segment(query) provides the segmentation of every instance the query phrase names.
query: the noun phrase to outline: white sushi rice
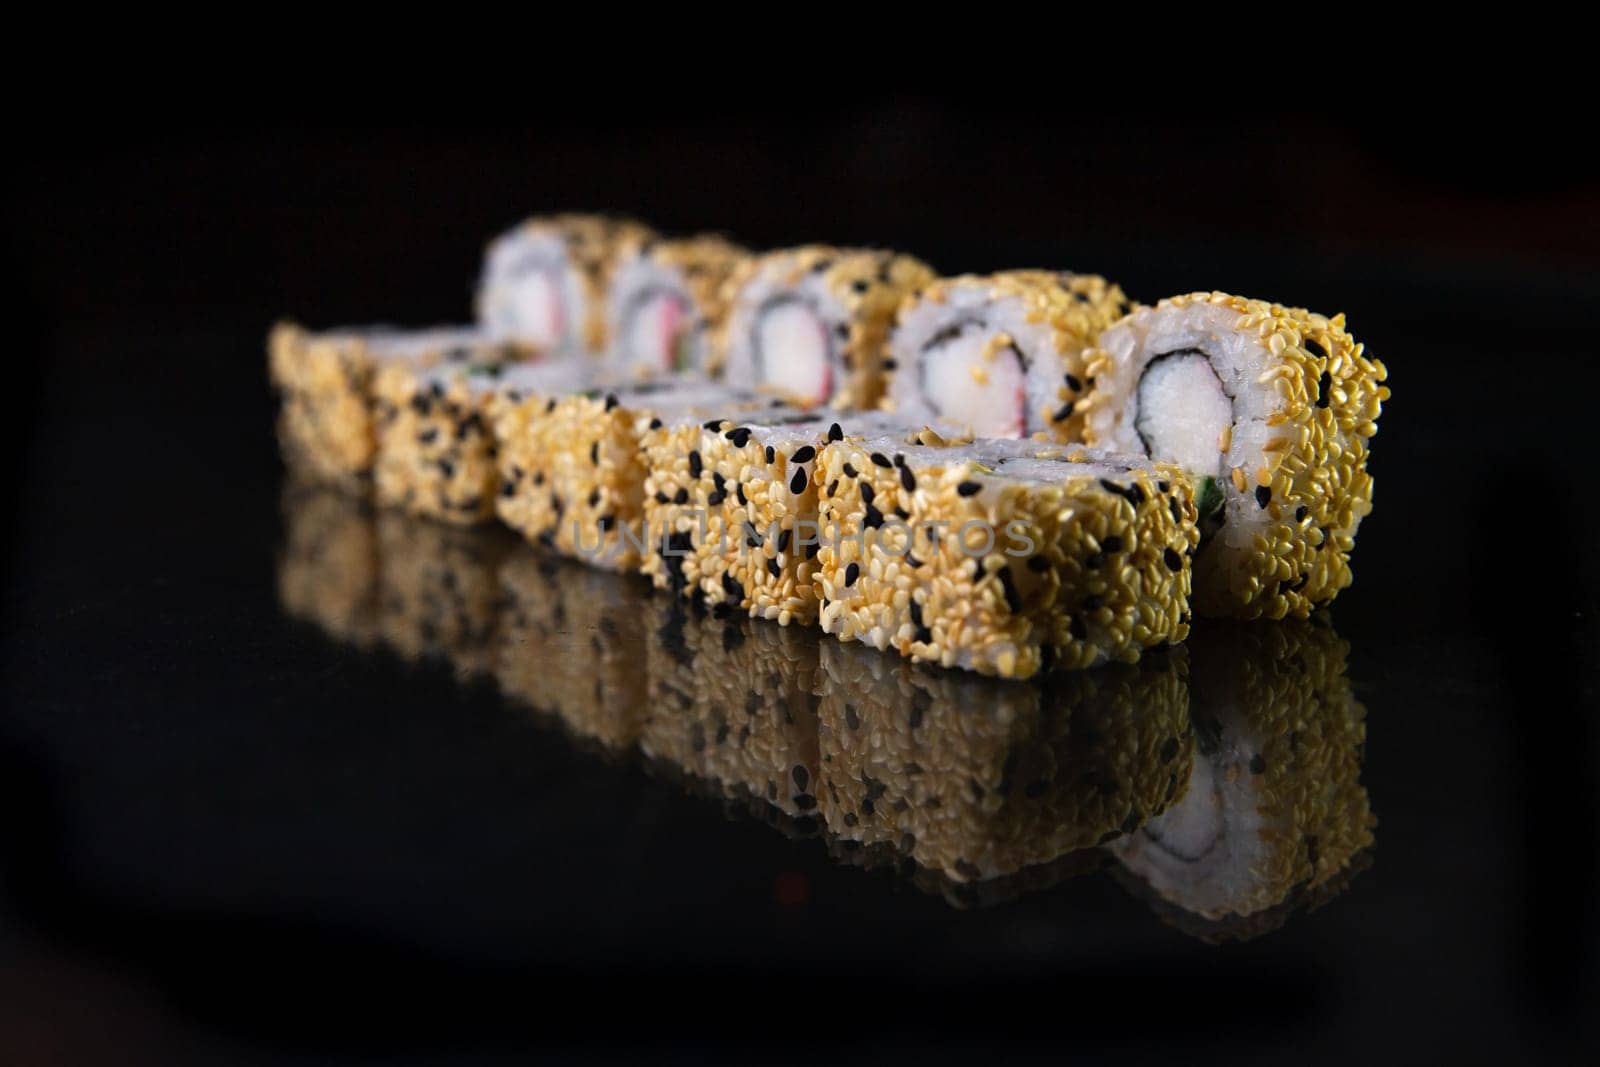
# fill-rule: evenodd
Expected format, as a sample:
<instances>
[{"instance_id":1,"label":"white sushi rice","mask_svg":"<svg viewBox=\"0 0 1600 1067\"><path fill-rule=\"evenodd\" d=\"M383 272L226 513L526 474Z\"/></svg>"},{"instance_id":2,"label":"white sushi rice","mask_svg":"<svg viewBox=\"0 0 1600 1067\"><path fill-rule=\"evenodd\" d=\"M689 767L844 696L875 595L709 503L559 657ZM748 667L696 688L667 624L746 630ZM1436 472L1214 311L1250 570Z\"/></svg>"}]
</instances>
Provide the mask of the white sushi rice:
<instances>
[{"instance_id":1,"label":"white sushi rice","mask_svg":"<svg viewBox=\"0 0 1600 1067\"><path fill-rule=\"evenodd\" d=\"M640 379L675 373L703 373L707 364L709 341L702 317L695 306L680 268L639 255L620 265L612 282L607 308L608 336L612 339L607 358L616 375L624 379Z\"/></svg>"},{"instance_id":2,"label":"white sushi rice","mask_svg":"<svg viewBox=\"0 0 1600 1067\"><path fill-rule=\"evenodd\" d=\"M1228 306L1197 302L1183 307L1141 308L1104 332L1097 346L1110 355L1110 369L1099 372L1095 393L1112 401L1095 405L1087 420L1094 441L1105 446L1179 464L1195 476L1197 502L1204 494L1199 478L1213 477L1223 494L1225 521L1201 552L1219 557L1208 562L1228 564L1227 556L1245 557L1254 552L1256 536L1273 520L1255 501L1253 478L1241 493L1227 473L1236 468L1251 473L1267 463L1263 445L1283 431L1269 427L1266 420L1287 405L1272 381L1259 382L1263 370L1275 364L1274 355L1256 332L1237 329L1242 314Z\"/></svg>"},{"instance_id":3,"label":"white sushi rice","mask_svg":"<svg viewBox=\"0 0 1600 1067\"><path fill-rule=\"evenodd\" d=\"M778 257L767 259L740 288L732 303L727 325L724 376L730 385L774 392L806 405L824 403L851 375L841 355L841 338L849 335L850 311L828 290L823 273L808 271L795 278L793 265Z\"/></svg>"},{"instance_id":4,"label":"white sushi rice","mask_svg":"<svg viewBox=\"0 0 1600 1067\"><path fill-rule=\"evenodd\" d=\"M526 344L542 351L567 351L583 347L583 326L588 315L586 289L582 276L569 257L565 242L557 231L519 226L494 240L489 248L479 294L479 319L486 334L494 341Z\"/></svg>"},{"instance_id":5,"label":"white sushi rice","mask_svg":"<svg viewBox=\"0 0 1600 1067\"><path fill-rule=\"evenodd\" d=\"M1050 429L1043 414L1057 406L1064 365L1049 323L1029 320L1027 304L1020 295L1004 295L997 299L990 285L982 279L952 280L945 301L921 299L903 313L890 341L890 355L898 367L889 384L888 406L908 418L944 418L967 425L977 436L1019 438Z\"/></svg>"}]
</instances>

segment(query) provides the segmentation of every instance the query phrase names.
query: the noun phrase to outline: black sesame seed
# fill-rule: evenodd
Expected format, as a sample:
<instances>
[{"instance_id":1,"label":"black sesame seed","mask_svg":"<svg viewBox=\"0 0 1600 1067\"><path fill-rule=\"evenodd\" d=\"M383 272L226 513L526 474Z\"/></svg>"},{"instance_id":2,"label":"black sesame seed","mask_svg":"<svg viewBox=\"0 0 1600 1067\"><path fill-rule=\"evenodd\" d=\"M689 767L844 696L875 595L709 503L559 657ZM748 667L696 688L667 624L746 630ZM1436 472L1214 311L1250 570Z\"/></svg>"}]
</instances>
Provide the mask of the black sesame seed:
<instances>
[{"instance_id":1,"label":"black sesame seed","mask_svg":"<svg viewBox=\"0 0 1600 1067\"><path fill-rule=\"evenodd\" d=\"M815 447L806 444L796 451L790 458L790 463L803 463L808 462L815 457Z\"/></svg>"},{"instance_id":2,"label":"black sesame seed","mask_svg":"<svg viewBox=\"0 0 1600 1067\"><path fill-rule=\"evenodd\" d=\"M1319 380L1316 406L1320 408L1328 407L1331 397L1331 386L1332 382L1330 374L1324 370Z\"/></svg>"},{"instance_id":3,"label":"black sesame seed","mask_svg":"<svg viewBox=\"0 0 1600 1067\"><path fill-rule=\"evenodd\" d=\"M767 562L767 570L776 578L781 576L782 571L776 557L770 557Z\"/></svg>"},{"instance_id":4,"label":"black sesame seed","mask_svg":"<svg viewBox=\"0 0 1600 1067\"><path fill-rule=\"evenodd\" d=\"M1165 494L1170 492L1170 483L1164 480L1158 481L1157 486L1158 492Z\"/></svg>"},{"instance_id":5,"label":"black sesame seed","mask_svg":"<svg viewBox=\"0 0 1600 1067\"><path fill-rule=\"evenodd\" d=\"M661 428L663 424L661 419L652 417L649 424L649 429L653 430L657 430Z\"/></svg>"},{"instance_id":6,"label":"black sesame seed","mask_svg":"<svg viewBox=\"0 0 1600 1067\"><path fill-rule=\"evenodd\" d=\"M842 441L844 434L841 425L836 422L830 425L827 435L827 439L831 442Z\"/></svg>"},{"instance_id":7,"label":"black sesame seed","mask_svg":"<svg viewBox=\"0 0 1600 1067\"><path fill-rule=\"evenodd\" d=\"M608 394L605 399L604 409L607 413L619 406L620 402L614 394Z\"/></svg>"},{"instance_id":8,"label":"black sesame seed","mask_svg":"<svg viewBox=\"0 0 1600 1067\"><path fill-rule=\"evenodd\" d=\"M1255 491L1254 496L1259 508L1265 509L1269 504L1271 500L1271 489L1267 486L1258 486Z\"/></svg>"},{"instance_id":9,"label":"black sesame seed","mask_svg":"<svg viewBox=\"0 0 1600 1067\"><path fill-rule=\"evenodd\" d=\"M771 464L775 462L776 454L774 448L769 445L765 447L764 456L766 463Z\"/></svg>"},{"instance_id":10,"label":"black sesame seed","mask_svg":"<svg viewBox=\"0 0 1600 1067\"><path fill-rule=\"evenodd\" d=\"M699 478L703 469L702 459L698 450L691 450L688 456L688 464L689 472L692 478Z\"/></svg>"},{"instance_id":11,"label":"black sesame seed","mask_svg":"<svg viewBox=\"0 0 1600 1067\"><path fill-rule=\"evenodd\" d=\"M553 398L548 400L545 408L545 412L547 415L553 413L557 405L557 400Z\"/></svg>"},{"instance_id":12,"label":"black sesame seed","mask_svg":"<svg viewBox=\"0 0 1600 1067\"><path fill-rule=\"evenodd\" d=\"M882 366L885 371L892 371L896 370L898 365L897 360L891 358L882 359Z\"/></svg>"},{"instance_id":13,"label":"black sesame seed","mask_svg":"<svg viewBox=\"0 0 1600 1067\"><path fill-rule=\"evenodd\" d=\"M657 503L664 505L670 502L670 498L668 498L664 492L658 491L654 494L654 498Z\"/></svg>"},{"instance_id":14,"label":"black sesame seed","mask_svg":"<svg viewBox=\"0 0 1600 1067\"><path fill-rule=\"evenodd\" d=\"M872 529L881 527L884 520L882 513L870 504L867 505L863 521L864 528Z\"/></svg>"},{"instance_id":15,"label":"black sesame seed","mask_svg":"<svg viewBox=\"0 0 1600 1067\"><path fill-rule=\"evenodd\" d=\"M597 487L590 492L588 499L588 504L591 508L598 504L600 497L600 492Z\"/></svg>"},{"instance_id":16,"label":"black sesame seed","mask_svg":"<svg viewBox=\"0 0 1600 1067\"><path fill-rule=\"evenodd\" d=\"M516 492L515 482L508 480L502 483L500 494L502 497L509 498L514 496Z\"/></svg>"},{"instance_id":17,"label":"black sesame seed","mask_svg":"<svg viewBox=\"0 0 1600 1067\"><path fill-rule=\"evenodd\" d=\"M880 453L874 452L869 457L871 461L876 465L883 468L891 468L893 465L887 457Z\"/></svg>"},{"instance_id":18,"label":"black sesame seed","mask_svg":"<svg viewBox=\"0 0 1600 1067\"><path fill-rule=\"evenodd\" d=\"M900 480L902 485L907 492L914 492L916 487L916 481L914 476L907 465L900 468Z\"/></svg>"},{"instance_id":19,"label":"black sesame seed","mask_svg":"<svg viewBox=\"0 0 1600 1067\"><path fill-rule=\"evenodd\" d=\"M599 441L592 443L590 451L590 459L592 465L598 465L599 461Z\"/></svg>"},{"instance_id":20,"label":"black sesame seed","mask_svg":"<svg viewBox=\"0 0 1600 1067\"><path fill-rule=\"evenodd\" d=\"M927 627L922 627L914 634L914 641L924 644L931 644L933 639L932 631Z\"/></svg>"},{"instance_id":21,"label":"black sesame seed","mask_svg":"<svg viewBox=\"0 0 1600 1067\"><path fill-rule=\"evenodd\" d=\"M851 463L845 462L842 467L842 471L847 477L854 478L858 477L858 473Z\"/></svg>"},{"instance_id":22,"label":"black sesame seed","mask_svg":"<svg viewBox=\"0 0 1600 1067\"><path fill-rule=\"evenodd\" d=\"M424 445L431 444L437 439L438 433L437 428L429 428L422 431L417 434L417 439L419 443Z\"/></svg>"},{"instance_id":23,"label":"black sesame seed","mask_svg":"<svg viewBox=\"0 0 1600 1067\"><path fill-rule=\"evenodd\" d=\"M968 480L960 483L957 487L958 496L969 497L981 491L982 487L980 483Z\"/></svg>"},{"instance_id":24,"label":"black sesame seed","mask_svg":"<svg viewBox=\"0 0 1600 1067\"><path fill-rule=\"evenodd\" d=\"M1117 536L1113 535L1105 538L1101 541L1101 549L1105 552L1112 553L1121 551L1124 548L1122 539Z\"/></svg>"},{"instance_id":25,"label":"black sesame seed","mask_svg":"<svg viewBox=\"0 0 1600 1067\"><path fill-rule=\"evenodd\" d=\"M1163 556L1164 562L1170 570L1176 572L1181 569L1183 560L1181 555L1169 546L1164 551Z\"/></svg>"},{"instance_id":26,"label":"black sesame seed","mask_svg":"<svg viewBox=\"0 0 1600 1067\"><path fill-rule=\"evenodd\" d=\"M723 420L719 419L714 419L703 423L703 428L710 431L720 431Z\"/></svg>"},{"instance_id":27,"label":"black sesame seed","mask_svg":"<svg viewBox=\"0 0 1600 1067\"><path fill-rule=\"evenodd\" d=\"M1295 516L1296 523L1303 522L1309 513L1309 510L1307 506L1302 505L1296 509Z\"/></svg>"},{"instance_id":28,"label":"black sesame seed","mask_svg":"<svg viewBox=\"0 0 1600 1067\"><path fill-rule=\"evenodd\" d=\"M1326 350L1320 343L1313 339L1307 338L1303 342L1303 347L1311 354L1319 358L1327 358L1328 354Z\"/></svg>"},{"instance_id":29,"label":"black sesame seed","mask_svg":"<svg viewBox=\"0 0 1600 1067\"><path fill-rule=\"evenodd\" d=\"M726 432L725 437L733 443L736 447L743 448L748 442L751 432L748 428L742 427L737 427Z\"/></svg>"},{"instance_id":30,"label":"black sesame seed","mask_svg":"<svg viewBox=\"0 0 1600 1067\"><path fill-rule=\"evenodd\" d=\"M679 488L676 492L673 499L674 503L681 505L687 503L689 496L688 492L686 488Z\"/></svg>"},{"instance_id":31,"label":"black sesame seed","mask_svg":"<svg viewBox=\"0 0 1600 1067\"><path fill-rule=\"evenodd\" d=\"M440 471L446 479L452 478L454 473L454 465L447 459L440 458L437 462Z\"/></svg>"},{"instance_id":32,"label":"black sesame seed","mask_svg":"<svg viewBox=\"0 0 1600 1067\"><path fill-rule=\"evenodd\" d=\"M870 483L862 482L860 489L862 498L864 503L869 506L873 504L876 494L873 487Z\"/></svg>"},{"instance_id":33,"label":"black sesame seed","mask_svg":"<svg viewBox=\"0 0 1600 1067\"><path fill-rule=\"evenodd\" d=\"M742 483L736 483L735 488L735 492L736 498L742 506L748 506L748 500L745 495L743 490Z\"/></svg>"},{"instance_id":34,"label":"black sesame seed","mask_svg":"<svg viewBox=\"0 0 1600 1067\"><path fill-rule=\"evenodd\" d=\"M850 284L853 291L859 294L863 294L867 292L871 285L870 281L865 279L857 279Z\"/></svg>"},{"instance_id":35,"label":"black sesame seed","mask_svg":"<svg viewBox=\"0 0 1600 1067\"><path fill-rule=\"evenodd\" d=\"M1079 379L1070 373L1065 375L1065 381L1068 387L1075 392L1081 391L1083 387Z\"/></svg>"},{"instance_id":36,"label":"black sesame seed","mask_svg":"<svg viewBox=\"0 0 1600 1067\"><path fill-rule=\"evenodd\" d=\"M794 474L790 482L790 492L797 495L804 491L807 485L807 481L806 472L802 469L797 469Z\"/></svg>"},{"instance_id":37,"label":"black sesame seed","mask_svg":"<svg viewBox=\"0 0 1600 1067\"><path fill-rule=\"evenodd\" d=\"M780 532L777 542L777 549L780 553L787 551L791 538L792 530L785 529Z\"/></svg>"},{"instance_id":38,"label":"black sesame seed","mask_svg":"<svg viewBox=\"0 0 1600 1067\"><path fill-rule=\"evenodd\" d=\"M1063 421L1071 417L1075 407L1074 402L1069 401L1058 408L1051 419L1058 422Z\"/></svg>"},{"instance_id":39,"label":"black sesame seed","mask_svg":"<svg viewBox=\"0 0 1600 1067\"><path fill-rule=\"evenodd\" d=\"M860 570L858 563L853 562L848 565L845 575L845 586L853 586L859 576Z\"/></svg>"},{"instance_id":40,"label":"black sesame seed","mask_svg":"<svg viewBox=\"0 0 1600 1067\"><path fill-rule=\"evenodd\" d=\"M707 496L707 503L711 506L718 506L725 500L726 496L725 491L719 489L712 492Z\"/></svg>"},{"instance_id":41,"label":"black sesame seed","mask_svg":"<svg viewBox=\"0 0 1600 1067\"><path fill-rule=\"evenodd\" d=\"M909 605L909 615L914 625L920 628L924 626L924 621L921 606L917 601L912 600Z\"/></svg>"},{"instance_id":42,"label":"black sesame seed","mask_svg":"<svg viewBox=\"0 0 1600 1067\"><path fill-rule=\"evenodd\" d=\"M829 497L833 496L836 494L839 483L839 479L834 479L827 487L826 492Z\"/></svg>"},{"instance_id":43,"label":"black sesame seed","mask_svg":"<svg viewBox=\"0 0 1600 1067\"><path fill-rule=\"evenodd\" d=\"M738 601L744 598L744 590L741 583L729 573L724 572L721 583L728 599Z\"/></svg>"}]
</instances>

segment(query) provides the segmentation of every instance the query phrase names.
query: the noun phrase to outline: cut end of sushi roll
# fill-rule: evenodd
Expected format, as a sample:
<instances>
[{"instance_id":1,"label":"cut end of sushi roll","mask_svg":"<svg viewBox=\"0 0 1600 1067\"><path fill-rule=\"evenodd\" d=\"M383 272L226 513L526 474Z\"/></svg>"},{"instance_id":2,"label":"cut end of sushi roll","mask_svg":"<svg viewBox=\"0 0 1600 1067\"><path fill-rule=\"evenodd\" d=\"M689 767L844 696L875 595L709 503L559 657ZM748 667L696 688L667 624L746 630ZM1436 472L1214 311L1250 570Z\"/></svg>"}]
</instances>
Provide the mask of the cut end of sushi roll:
<instances>
[{"instance_id":1,"label":"cut end of sushi roll","mask_svg":"<svg viewBox=\"0 0 1600 1067\"><path fill-rule=\"evenodd\" d=\"M722 369L730 383L771 392L801 406L827 404L837 408L871 408L882 393L886 340L895 312L904 296L932 279L932 271L916 259L887 251L837 248L817 245L771 253L751 261L729 281L730 305L721 348Z\"/></svg>"},{"instance_id":2,"label":"cut end of sushi roll","mask_svg":"<svg viewBox=\"0 0 1600 1067\"><path fill-rule=\"evenodd\" d=\"M612 278L608 312L611 336L609 358L617 377L624 380L639 380L674 374L711 374L715 364L711 340L725 317L727 280L748 258L748 252L718 236L709 235L686 239L643 242L623 256Z\"/></svg>"},{"instance_id":3,"label":"cut end of sushi roll","mask_svg":"<svg viewBox=\"0 0 1600 1067\"><path fill-rule=\"evenodd\" d=\"M1096 276L1038 271L1014 271L988 276L965 276L937 281L906 303L890 342L891 374L887 406L903 414L948 419L968 427L976 436L1014 438L1041 434L1059 441L1076 440L1081 419L1075 418L1075 403L1087 387L1081 355L1105 327L1126 312L1129 305L1119 288Z\"/></svg>"},{"instance_id":4,"label":"cut end of sushi roll","mask_svg":"<svg viewBox=\"0 0 1600 1067\"><path fill-rule=\"evenodd\" d=\"M650 228L631 220L594 215L559 215L529 220L494 240L489 247L478 297L478 317L484 331L496 341L520 345L539 353L584 351L595 353L603 349L606 336L605 292L617 260L651 238Z\"/></svg>"},{"instance_id":5,"label":"cut end of sushi roll","mask_svg":"<svg viewBox=\"0 0 1600 1067\"><path fill-rule=\"evenodd\" d=\"M1369 441L1388 391L1384 365L1369 358L1344 328L1344 319L1218 293L1174 297L1133 313L1103 333L1097 347L1084 357L1084 380L1093 385L1075 406L1086 440L1098 446L1141 453L1185 468L1195 480L1206 539L1196 563L1195 606L1204 615L1241 618L1303 616L1350 584L1349 557L1360 520L1371 510L1372 482L1366 470Z\"/></svg>"}]
</instances>

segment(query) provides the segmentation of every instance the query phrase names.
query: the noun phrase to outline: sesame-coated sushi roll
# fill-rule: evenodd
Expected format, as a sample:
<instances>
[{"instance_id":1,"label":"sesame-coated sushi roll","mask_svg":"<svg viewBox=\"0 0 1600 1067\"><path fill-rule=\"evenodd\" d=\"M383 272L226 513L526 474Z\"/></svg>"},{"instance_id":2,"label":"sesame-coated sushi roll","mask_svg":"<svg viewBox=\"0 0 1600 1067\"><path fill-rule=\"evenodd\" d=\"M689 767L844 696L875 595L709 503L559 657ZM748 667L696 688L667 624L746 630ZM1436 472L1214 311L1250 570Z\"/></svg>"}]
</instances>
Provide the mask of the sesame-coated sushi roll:
<instances>
[{"instance_id":1,"label":"sesame-coated sushi roll","mask_svg":"<svg viewBox=\"0 0 1600 1067\"><path fill-rule=\"evenodd\" d=\"M1192 757L1182 651L1127 665L1026 683L1001 683L886 658L862 646L824 642L822 649L819 805L830 833L868 845L884 843L961 883L1003 877L1135 830L1148 818L1166 808L1189 777Z\"/></svg>"},{"instance_id":2,"label":"sesame-coated sushi roll","mask_svg":"<svg viewBox=\"0 0 1600 1067\"><path fill-rule=\"evenodd\" d=\"M1358 526L1372 506L1372 480L1365 468L1382 403L1389 395L1384 364L1370 358L1345 329L1344 319L1213 292L1171 298L1134 314L1105 332L1084 366L1094 388L1079 405L1072 421L1091 445L1141 453L1185 468L1195 480L1206 538L1194 567L1196 612L1219 617L1304 617L1313 607L1330 602L1351 580L1349 560Z\"/></svg>"},{"instance_id":3,"label":"sesame-coated sushi roll","mask_svg":"<svg viewBox=\"0 0 1600 1067\"><path fill-rule=\"evenodd\" d=\"M666 239L640 244L618 264L611 281L608 308L609 358L617 379L637 381L673 374L708 374L713 366L712 345L725 317L729 277L750 257L747 251L718 236L707 235L686 239Z\"/></svg>"},{"instance_id":4,"label":"sesame-coated sushi roll","mask_svg":"<svg viewBox=\"0 0 1600 1067\"><path fill-rule=\"evenodd\" d=\"M654 536L641 569L658 585L783 624L812 622L816 619L815 562L822 538L815 467L822 449L848 436L876 436L905 428L895 416L874 412L813 414L788 407L701 421L695 414L670 418L643 437L645 459L650 472L645 485L646 524ZM930 431L917 435L918 440L940 440Z\"/></svg>"},{"instance_id":5,"label":"sesame-coated sushi roll","mask_svg":"<svg viewBox=\"0 0 1600 1067\"><path fill-rule=\"evenodd\" d=\"M1354 698L1344 671L1348 646L1319 619L1272 624L1198 626L1190 641L1194 701L1191 711L1199 750L1190 780L1171 810L1110 847L1119 860L1161 896L1186 911L1210 920L1251 916L1331 881L1372 843L1373 814L1359 778L1364 747L1364 710Z\"/></svg>"},{"instance_id":6,"label":"sesame-coated sushi roll","mask_svg":"<svg viewBox=\"0 0 1600 1067\"><path fill-rule=\"evenodd\" d=\"M688 775L713 785L723 796L752 796L795 820L811 816L816 810L815 785L820 766L817 747L816 683L820 638L813 630L775 627L740 615L707 612L701 605L663 599L649 653L650 709L640 737L640 750L649 760L670 762Z\"/></svg>"},{"instance_id":7,"label":"sesame-coated sushi roll","mask_svg":"<svg viewBox=\"0 0 1600 1067\"><path fill-rule=\"evenodd\" d=\"M537 364L511 364L490 360L447 360L424 370L398 365L383 368L375 384L379 448L374 480L378 502L451 523L468 524L493 519L500 482L496 464L498 449L492 429L491 409L497 395L537 390L563 393L586 386L591 363L581 360L560 360Z\"/></svg>"},{"instance_id":8,"label":"sesame-coated sushi roll","mask_svg":"<svg viewBox=\"0 0 1600 1067\"><path fill-rule=\"evenodd\" d=\"M649 227L632 220L595 215L569 214L532 218L496 238L489 246L478 294L478 320L489 337L540 354L603 354L607 338L606 298L612 274L618 262L654 236Z\"/></svg>"},{"instance_id":9,"label":"sesame-coated sushi roll","mask_svg":"<svg viewBox=\"0 0 1600 1067\"><path fill-rule=\"evenodd\" d=\"M769 253L751 262L731 280L732 295L723 338L723 373L730 384L772 392L802 406L828 404L839 409L875 407L884 386L887 335L902 298L932 280L933 271L913 257L882 250L844 249L818 245Z\"/></svg>"},{"instance_id":10,"label":"sesame-coated sushi roll","mask_svg":"<svg viewBox=\"0 0 1600 1067\"><path fill-rule=\"evenodd\" d=\"M371 473L376 453L373 381L384 367L404 367L419 370L453 355L470 358L486 348L481 334L469 328L444 328L410 331L379 327L313 333L291 323L279 323L273 330L268 341L270 379L280 395L278 434L285 462L308 478L348 488L358 488Z\"/></svg>"},{"instance_id":11,"label":"sesame-coated sushi roll","mask_svg":"<svg viewBox=\"0 0 1600 1067\"><path fill-rule=\"evenodd\" d=\"M1041 434L1057 441L1076 441L1072 419L1078 400L1092 384L1083 356L1105 328L1127 312L1129 304L1119 287L1093 275L1021 270L983 276L965 276L937 280L905 303L890 341L889 356L893 365L885 406L910 418L941 419L965 426L976 436L1018 438Z\"/></svg>"},{"instance_id":12,"label":"sesame-coated sushi roll","mask_svg":"<svg viewBox=\"0 0 1600 1067\"><path fill-rule=\"evenodd\" d=\"M501 494L496 507L501 519L529 539L548 541L560 552L594 566L617 570L635 569L652 533L643 524L644 485L647 473L642 446L643 434L672 414L727 410L763 403L759 397L696 378L665 378L632 386L563 395L505 390L490 408L500 450Z\"/></svg>"},{"instance_id":13,"label":"sesame-coated sushi roll","mask_svg":"<svg viewBox=\"0 0 1600 1067\"><path fill-rule=\"evenodd\" d=\"M501 598L494 672L502 693L539 711L553 715L576 737L590 740L612 756L627 753L636 743L647 705L647 679L640 667L647 649L647 616L640 611L640 598L648 592L639 579L596 572L572 561L521 544L500 570Z\"/></svg>"},{"instance_id":14,"label":"sesame-coated sushi roll","mask_svg":"<svg viewBox=\"0 0 1600 1067\"><path fill-rule=\"evenodd\" d=\"M364 648L373 643L378 633L378 548L372 508L367 500L320 485L291 480L284 488L281 499L284 533L277 569L279 605L287 615L314 623L332 638Z\"/></svg>"},{"instance_id":15,"label":"sesame-coated sushi roll","mask_svg":"<svg viewBox=\"0 0 1600 1067\"><path fill-rule=\"evenodd\" d=\"M1135 661L1143 649L1182 640L1188 631L1189 558L1198 539L1192 495L1182 472L1146 460L1037 441L986 440L967 445L932 447L892 438L841 441L824 450L817 476L825 535L817 559L821 626L829 633L927 662L1011 678L1025 678L1048 667L1083 668L1109 660Z\"/></svg>"},{"instance_id":16,"label":"sesame-coated sushi roll","mask_svg":"<svg viewBox=\"0 0 1600 1067\"><path fill-rule=\"evenodd\" d=\"M503 530L494 527L464 528L392 511L379 511L376 521L380 563L379 610L383 642L406 660L444 659L463 680L489 671L492 666L499 597L498 569L517 542Z\"/></svg>"}]
</instances>

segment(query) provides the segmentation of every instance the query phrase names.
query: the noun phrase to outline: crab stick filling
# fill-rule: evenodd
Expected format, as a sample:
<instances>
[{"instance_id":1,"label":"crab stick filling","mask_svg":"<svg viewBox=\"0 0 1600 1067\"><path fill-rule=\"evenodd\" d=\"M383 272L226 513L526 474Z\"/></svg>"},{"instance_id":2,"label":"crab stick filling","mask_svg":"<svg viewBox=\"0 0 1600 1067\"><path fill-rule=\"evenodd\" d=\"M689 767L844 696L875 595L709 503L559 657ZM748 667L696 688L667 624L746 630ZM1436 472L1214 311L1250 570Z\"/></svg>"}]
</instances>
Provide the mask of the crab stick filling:
<instances>
[{"instance_id":1,"label":"crab stick filling","mask_svg":"<svg viewBox=\"0 0 1600 1067\"><path fill-rule=\"evenodd\" d=\"M1026 370L1021 352L1006 332L991 333L981 321L969 320L944 329L924 346L920 365L924 398L938 415L969 427L976 436L1014 438L1023 437L1026 421Z\"/></svg>"},{"instance_id":2,"label":"crab stick filling","mask_svg":"<svg viewBox=\"0 0 1600 1067\"><path fill-rule=\"evenodd\" d=\"M804 404L819 404L830 398L834 385L828 328L814 308L802 299L785 295L770 302L761 311L754 329L753 348L758 379L761 384L772 387Z\"/></svg>"},{"instance_id":3,"label":"crab stick filling","mask_svg":"<svg viewBox=\"0 0 1600 1067\"><path fill-rule=\"evenodd\" d=\"M663 373L688 370L691 359L690 348L692 320L687 302L681 293L665 288L653 288L638 293L630 302L622 325L624 358L629 365Z\"/></svg>"}]
</instances>

